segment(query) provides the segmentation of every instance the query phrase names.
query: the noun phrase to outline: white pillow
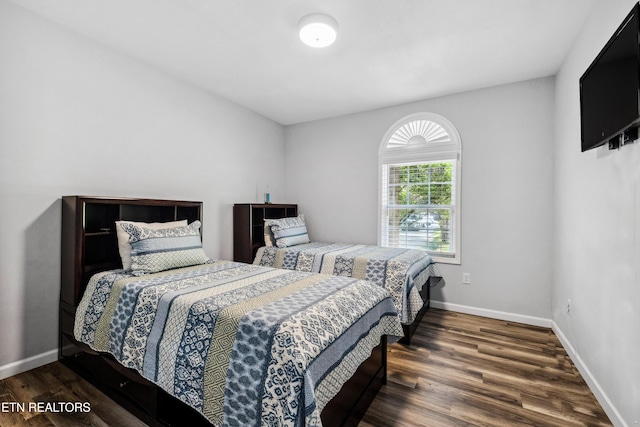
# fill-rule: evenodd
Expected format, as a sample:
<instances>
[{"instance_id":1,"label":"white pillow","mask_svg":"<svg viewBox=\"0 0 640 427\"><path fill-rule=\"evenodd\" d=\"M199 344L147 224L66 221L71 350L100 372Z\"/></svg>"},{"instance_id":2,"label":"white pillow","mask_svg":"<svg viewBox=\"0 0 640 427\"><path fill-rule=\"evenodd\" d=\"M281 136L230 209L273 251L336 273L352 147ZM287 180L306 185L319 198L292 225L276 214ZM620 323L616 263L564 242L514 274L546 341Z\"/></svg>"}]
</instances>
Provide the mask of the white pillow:
<instances>
[{"instance_id":1,"label":"white pillow","mask_svg":"<svg viewBox=\"0 0 640 427\"><path fill-rule=\"evenodd\" d=\"M132 260L131 255L132 247L129 241L129 234L121 226L121 224L126 223L145 228L154 230L174 228L188 225L187 220L180 220L178 221L160 223L149 223L129 221L116 221L116 231L120 256L122 261L123 269L126 271L131 271Z\"/></svg>"},{"instance_id":2,"label":"white pillow","mask_svg":"<svg viewBox=\"0 0 640 427\"><path fill-rule=\"evenodd\" d=\"M189 225L172 228L152 229L141 227L128 223L121 224L121 228L129 234L129 240L132 248L131 255L132 262L131 269L132 274L138 276L184 267L203 264L210 261L204 252L199 231L201 223L197 220Z\"/></svg>"}]
</instances>

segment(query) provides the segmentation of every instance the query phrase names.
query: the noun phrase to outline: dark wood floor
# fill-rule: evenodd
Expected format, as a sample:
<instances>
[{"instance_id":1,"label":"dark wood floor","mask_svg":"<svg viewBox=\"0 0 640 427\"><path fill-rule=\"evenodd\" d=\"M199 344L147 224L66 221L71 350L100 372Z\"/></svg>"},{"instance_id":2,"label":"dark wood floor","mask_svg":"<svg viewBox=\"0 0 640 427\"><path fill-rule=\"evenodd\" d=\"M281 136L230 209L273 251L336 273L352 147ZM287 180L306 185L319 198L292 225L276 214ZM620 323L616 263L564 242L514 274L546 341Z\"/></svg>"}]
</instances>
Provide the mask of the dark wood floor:
<instances>
[{"instance_id":1,"label":"dark wood floor","mask_svg":"<svg viewBox=\"0 0 640 427\"><path fill-rule=\"evenodd\" d=\"M390 345L388 364L388 384L383 387L360 423L360 427L411 426L514 426L518 425L543 426L603 426L611 424L551 330L433 309L428 312L414 336L412 346ZM56 362L0 381L0 416L0 426L144 426L138 420L60 363ZM73 413L29 410L28 402L90 402L90 412ZM10 402L25 403L25 411L5 410Z\"/></svg>"},{"instance_id":2,"label":"dark wood floor","mask_svg":"<svg viewBox=\"0 0 640 427\"><path fill-rule=\"evenodd\" d=\"M524 425L540 427L547 426L611 426L610 422L555 335L550 329L537 327L440 310L430 309L414 335L411 346L391 345L388 360L388 384L383 387L360 423L360 427L409 426L511 426Z\"/></svg>"}]
</instances>

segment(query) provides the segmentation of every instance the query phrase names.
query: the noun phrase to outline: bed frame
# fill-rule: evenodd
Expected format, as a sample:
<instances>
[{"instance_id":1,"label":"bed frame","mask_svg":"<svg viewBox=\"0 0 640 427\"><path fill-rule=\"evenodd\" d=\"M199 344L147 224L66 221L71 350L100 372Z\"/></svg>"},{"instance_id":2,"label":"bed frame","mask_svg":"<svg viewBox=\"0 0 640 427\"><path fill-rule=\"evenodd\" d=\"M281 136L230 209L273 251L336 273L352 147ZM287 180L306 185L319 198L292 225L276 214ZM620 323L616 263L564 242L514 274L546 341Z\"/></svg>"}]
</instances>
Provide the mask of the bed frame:
<instances>
[{"instance_id":1,"label":"bed frame","mask_svg":"<svg viewBox=\"0 0 640 427\"><path fill-rule=\"evenodd\" d=\"M407 345L411 345L411 339L415 331L419 325L425 314L430 307L430 289L432 285L431 282L434 279L430 277L424 285L419 293L424 303L421 309L417 313L413 323L406 325L407 324L402 324L404 334L403 338L400 339L399 343Z\"/></svg>"},{"instance_id":2,"label":"bed frame","mask_svg":"<svg viewBox=\"0 0 640 427\"><path fill-rule=\"evenodd\" d=\"M209 422L197 412L141 376L135 371L124 367L108 354L98 353L76 340L73 335L75 312L90 277L97 272L121 268L114 222L120 220L151 222L162 222L185 219L189 221L202 220L202 202L142 199L106 198L75 196L64 196L62 200L62 242L59 341L59 360L83 377L144 422L153 426L187 425L192 426L212 426ZM334 398L327 405L320 416L325 426L356 426L381 386L386 382L386 335L379 345Z\"/></svg>"}]
</instances>

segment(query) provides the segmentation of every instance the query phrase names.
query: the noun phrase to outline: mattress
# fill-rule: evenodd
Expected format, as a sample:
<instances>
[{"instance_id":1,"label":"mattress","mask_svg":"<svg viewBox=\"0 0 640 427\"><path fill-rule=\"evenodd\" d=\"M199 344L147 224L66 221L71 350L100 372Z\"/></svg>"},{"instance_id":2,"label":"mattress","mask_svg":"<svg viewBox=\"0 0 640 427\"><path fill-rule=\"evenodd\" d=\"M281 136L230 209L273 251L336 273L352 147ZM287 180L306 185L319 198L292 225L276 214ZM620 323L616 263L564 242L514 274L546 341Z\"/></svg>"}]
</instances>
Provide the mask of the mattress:
<instances>
[{"instance_id":1,"label":"mattress","mask_svg":"<svg viewBox=\"0 0 640 427\"><path fill-rule=\"evenodd\" d=\"M367 357L383 335L388 335L391 343L403 334L392 298L384 288L354 278L270 268L226 261L213 261L206 264L135 277L120 270L99 273L92 277L77 310L74 329L75 338L97 351L109 353L124 366L132 369L199 412L214 425L281 425L285 426L320 425L320 412Z\"/></svg>"}]
</instances>

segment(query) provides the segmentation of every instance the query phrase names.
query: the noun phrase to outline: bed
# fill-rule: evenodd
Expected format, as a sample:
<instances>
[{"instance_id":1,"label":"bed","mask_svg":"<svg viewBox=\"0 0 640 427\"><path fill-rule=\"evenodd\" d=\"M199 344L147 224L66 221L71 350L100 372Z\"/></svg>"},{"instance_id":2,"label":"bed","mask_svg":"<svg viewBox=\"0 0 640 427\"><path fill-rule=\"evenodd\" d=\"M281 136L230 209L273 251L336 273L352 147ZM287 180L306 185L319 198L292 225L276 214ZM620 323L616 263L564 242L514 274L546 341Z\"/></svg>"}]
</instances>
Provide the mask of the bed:
<instances>
[{"instance_id":1,"label":"bed","mask_svg":"<svg viewBox=\"0 0 640 427\"><path fill-rule=\"evenodd\" d=\"M402 343L409 344L413 333L429 306L430 288L439 282L440 276L436 266L429 254L421 250L341 243L313 242L309 240L303 214L293 217L265 220L263 245L257 250L253 263L257 265L300 271L313 272L364 279L387 289L393 297L395 306L404 329Z\"/></svg>"},{"instance_id":2,"label":"bed","mask_svg":"<svg viewBox=\"0 0 640 427\"><path fill-rule=\"evenodd\" d=\"M207 258L200 244L201 203L139 199L106 199L72 196L63 198L63 212L60 359L150 425L166 425L343 425L354 423L372 399L386 376L386 338L402 334L393 300L387 291L366 281L352 278L288 270ZM130 271L122 268L126 261L118 250L114 222L123 220L133 246ZM162 227L168 221L185 221L168 229ZM162 223L157 230L144 226L152 222ZM127 221L145 221L130 226Z\"/></svg>"}]
</instances>

